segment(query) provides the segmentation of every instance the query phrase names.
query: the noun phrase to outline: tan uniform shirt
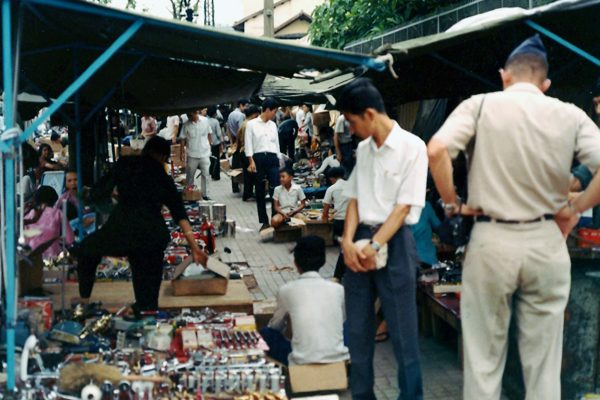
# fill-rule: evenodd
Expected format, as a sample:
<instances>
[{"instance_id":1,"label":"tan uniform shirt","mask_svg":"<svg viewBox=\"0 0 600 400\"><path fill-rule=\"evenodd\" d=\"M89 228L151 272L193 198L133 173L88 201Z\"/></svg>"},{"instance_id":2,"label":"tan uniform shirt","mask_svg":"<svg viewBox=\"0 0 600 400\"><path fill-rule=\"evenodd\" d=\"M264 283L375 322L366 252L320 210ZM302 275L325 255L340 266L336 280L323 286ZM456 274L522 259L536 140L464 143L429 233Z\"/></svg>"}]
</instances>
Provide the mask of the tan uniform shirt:
<instances>
[{"instance_id":1,"label":"tan uniform shirt","mask_svg":"<svg viewBox=\"0 0 600 400\"><path fill-rule=\"evenodd\" d=\"M547 214L554 214L567 203L571 164L574 156L592 171L596 171L600 166L600 132L595 124L582 110L571 104L546 96L534 85L526 83L516 83L504 91L474 96L463 102L457 107L434 137L445 143L452 159L465 150L476 133L475 150L470 169L468 182L469 188L468 205L481 210L487 215L500 219L528 220ZM483 104L478 122L477 117L483 100Z\"/></svg>"}]
</instances>

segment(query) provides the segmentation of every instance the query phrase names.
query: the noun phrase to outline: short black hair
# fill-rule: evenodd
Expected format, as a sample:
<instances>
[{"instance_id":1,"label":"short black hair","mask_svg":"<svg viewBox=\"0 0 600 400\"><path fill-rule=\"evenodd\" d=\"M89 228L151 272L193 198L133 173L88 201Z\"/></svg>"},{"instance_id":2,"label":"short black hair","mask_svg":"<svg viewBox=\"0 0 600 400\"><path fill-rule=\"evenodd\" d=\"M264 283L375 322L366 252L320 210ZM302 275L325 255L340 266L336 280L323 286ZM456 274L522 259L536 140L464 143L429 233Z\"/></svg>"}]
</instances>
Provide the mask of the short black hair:
<instances>
[{"instance_id":1,"label":"short black hair","mask_svg":"<svg viewBox=\"0 0 600 400\"><path fill-rule=\"evenodd\" d=\"M245 105L249 103L249 100L246 98L240 98L237 102L238 107L240 105Z\"/></svg>"},{"instance_id":2,"label":"short black hair","mask_svg":"<svg viewBox=\"0 0 600 400\"><path fill-rule=\"evenodd\" d=\"M283 173L287 173L289 176L294 177L294 171L292 169L288 168L283 168L279 170L279 174Z\"/></svg>"},{"instance_id":3,"label":"short black hair","mask_svg":"<svg viewBox=\"0 0 600 400\"><path fill-rule=\"evenodd\" d=\"M368 108L372 108L381 113L386 113L384 102L379 90L375 87L370 79L364 78L359 78L345 86L337 103L337 108L342 112L348 112L355 115L362 115Z\"/></svg>"},{"instance_id":4,"label":"short black hair","mask_svg":"<svg viewBox=\"0 0 600 400\"><path fill-rule=\"evenodd\" d=\"M154 136L148 140L144 146L142 152L143 155L151 156L152 155L165 156L169 159L171 152L170 142L163 138L158 136Z\"/></svg>"},{"instance_id":5,"label":"short black hair","mask_svg":"<svg viewBox=\"0 0 600 400\"><path fill-rule=\"evenodd\" d=\"M245 116L248 117L254 114L259 114L260 112L259 108L255 105L254 104L250 104L244 111Z\"/></svg>"},{"instance_id":6,"label":"short black hair","mask_svg":"<svg viewBox=\"0 0 600 400\"><path fill-rule=\"evenodd\" d=\"M326 260L325 255L325 242L323 238L314 235L310 235L299 238L297 242L294 251L294 259L298 267L304 272L317 271L324 265Z\"/></svg>"},{"instance_id":7,"label":"short black hair","mask_svg":"<svg viewBox=\"0 0 600 400\"><path fill-rule=\"evenodd\" d=\"M53 141L57 140L61 138L60 134L57 134L59 133L53 131L50 137L50 140Z\"/></svg>"},{"instance_id":8,"label":"short black hair","mask_svg":"<svg viewBox=\"0 0 600 400\"><path fill-rule=\"evenodd\" d=\"M262 103L262 110L263 112L267 110L267 109L272 110L276 109L278 108L278 104L274 98L268 97L270 98L266 98Z\"/></svg>"},{"instance_id":9,"label":"short black hair","mask_svg":"<svg viewBox=\"0 0 600 400\"><path fill-rule=\"evenodd\" d=\"M335 179L343 178L345 175L345 169L342 167L332 167L327 171L328 178L337 178Z\"/></svg>"},{"instance_id":10,"label":"short black hair","mask_svg":"<svg viewBox=\"0 0 600 400\"><path fill-rule=\"evenodd\" d=\"M34 195L33 202L36 207L45 204L50 207L54 206L58 199L58 195L56 191L50 186L40 186L37 190Z\"/></svg>"},{"instance_id":11,"label":"short black hair","mask_svg":"<svg viewBox=\"0 0 600 400\"><path fill-rule=\"evenodd\" d=\"M212 117L217 114L217 107L215 106L210 106L209 108L208 106L207 112L208 116Z\"/></svg>"}]
</instances>

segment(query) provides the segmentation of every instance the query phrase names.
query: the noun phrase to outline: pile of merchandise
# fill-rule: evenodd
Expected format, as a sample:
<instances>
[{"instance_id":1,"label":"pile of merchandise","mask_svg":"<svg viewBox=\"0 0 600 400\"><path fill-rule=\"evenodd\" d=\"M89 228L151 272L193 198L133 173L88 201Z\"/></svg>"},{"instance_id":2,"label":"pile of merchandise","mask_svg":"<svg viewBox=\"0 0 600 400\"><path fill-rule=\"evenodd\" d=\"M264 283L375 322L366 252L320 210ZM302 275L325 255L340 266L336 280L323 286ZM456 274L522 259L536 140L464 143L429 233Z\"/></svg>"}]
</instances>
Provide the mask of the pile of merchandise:
<instances>
[{"instance_id":1,"label":"pile of merchandise","mask_svg":"<svg viewBox=\"0 0 600 400\"><path fill-rule=\"evenodd\" d=\"M217 399L280 400L285 398L285 379L280 366L269 361L265 355L269 348L256 330L254 318L245 314L224 312L218 313L210 309L192 311L185 309L174 315L162 312L141 320L130 319L121 315L126 306L114 314L102 309L98 303L85 307L79 306L45 333L46 323L31 325L30 329L37 334L19 338L23 349L20 365L20 380L18 397L30 399L150 399ZM35 320L35 312L31 311L29 323Z\"/></svg>"}]
</instances>

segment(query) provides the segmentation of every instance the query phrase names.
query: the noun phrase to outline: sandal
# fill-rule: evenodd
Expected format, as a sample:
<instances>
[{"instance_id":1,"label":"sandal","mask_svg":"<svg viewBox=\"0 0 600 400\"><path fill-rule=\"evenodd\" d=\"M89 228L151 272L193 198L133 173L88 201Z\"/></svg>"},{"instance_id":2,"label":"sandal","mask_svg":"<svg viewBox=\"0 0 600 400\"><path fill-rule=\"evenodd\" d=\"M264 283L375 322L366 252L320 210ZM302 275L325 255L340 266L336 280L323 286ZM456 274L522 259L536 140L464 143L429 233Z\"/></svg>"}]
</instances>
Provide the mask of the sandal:
<instances>
[{"instance_id":1,"label":"sandal","mask_svg":"<svg viewBox=\"0 0 600 400\"><path fill-rule=\"evenodd\" d=\"M381 343L387 341L389 338L389 332L385 331L383 332L377 333L375 337L375 342L377 343Z\"/></svg>"}]
</instances>

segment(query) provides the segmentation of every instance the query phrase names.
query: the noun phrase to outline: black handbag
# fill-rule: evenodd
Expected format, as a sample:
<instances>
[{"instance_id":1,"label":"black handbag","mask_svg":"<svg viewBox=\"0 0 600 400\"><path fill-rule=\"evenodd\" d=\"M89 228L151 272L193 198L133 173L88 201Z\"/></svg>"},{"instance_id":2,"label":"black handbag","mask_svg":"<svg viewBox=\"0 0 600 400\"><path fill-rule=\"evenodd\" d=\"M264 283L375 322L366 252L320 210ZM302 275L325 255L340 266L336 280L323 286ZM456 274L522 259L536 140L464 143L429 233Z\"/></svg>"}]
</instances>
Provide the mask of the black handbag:
<instances>
[{"instance_id":1,"label":"black handbag","mask_svg":"<svg viewBox=\"0 0 600 400\"><path fill-rule=\"evenodd\" d=\"M438 235L442 243L450 245L456 248L467 245L469 240L474 223L474 218L470 216L464 216L459 213L450 217L446 217L441 223L438 229ZM476 119L475 134L467 146L465 153L467 162L467 173L469 172L475 149L475 145L481 111L485 100L485 94L480 105Z\"/></svg>"}]
</instances>

